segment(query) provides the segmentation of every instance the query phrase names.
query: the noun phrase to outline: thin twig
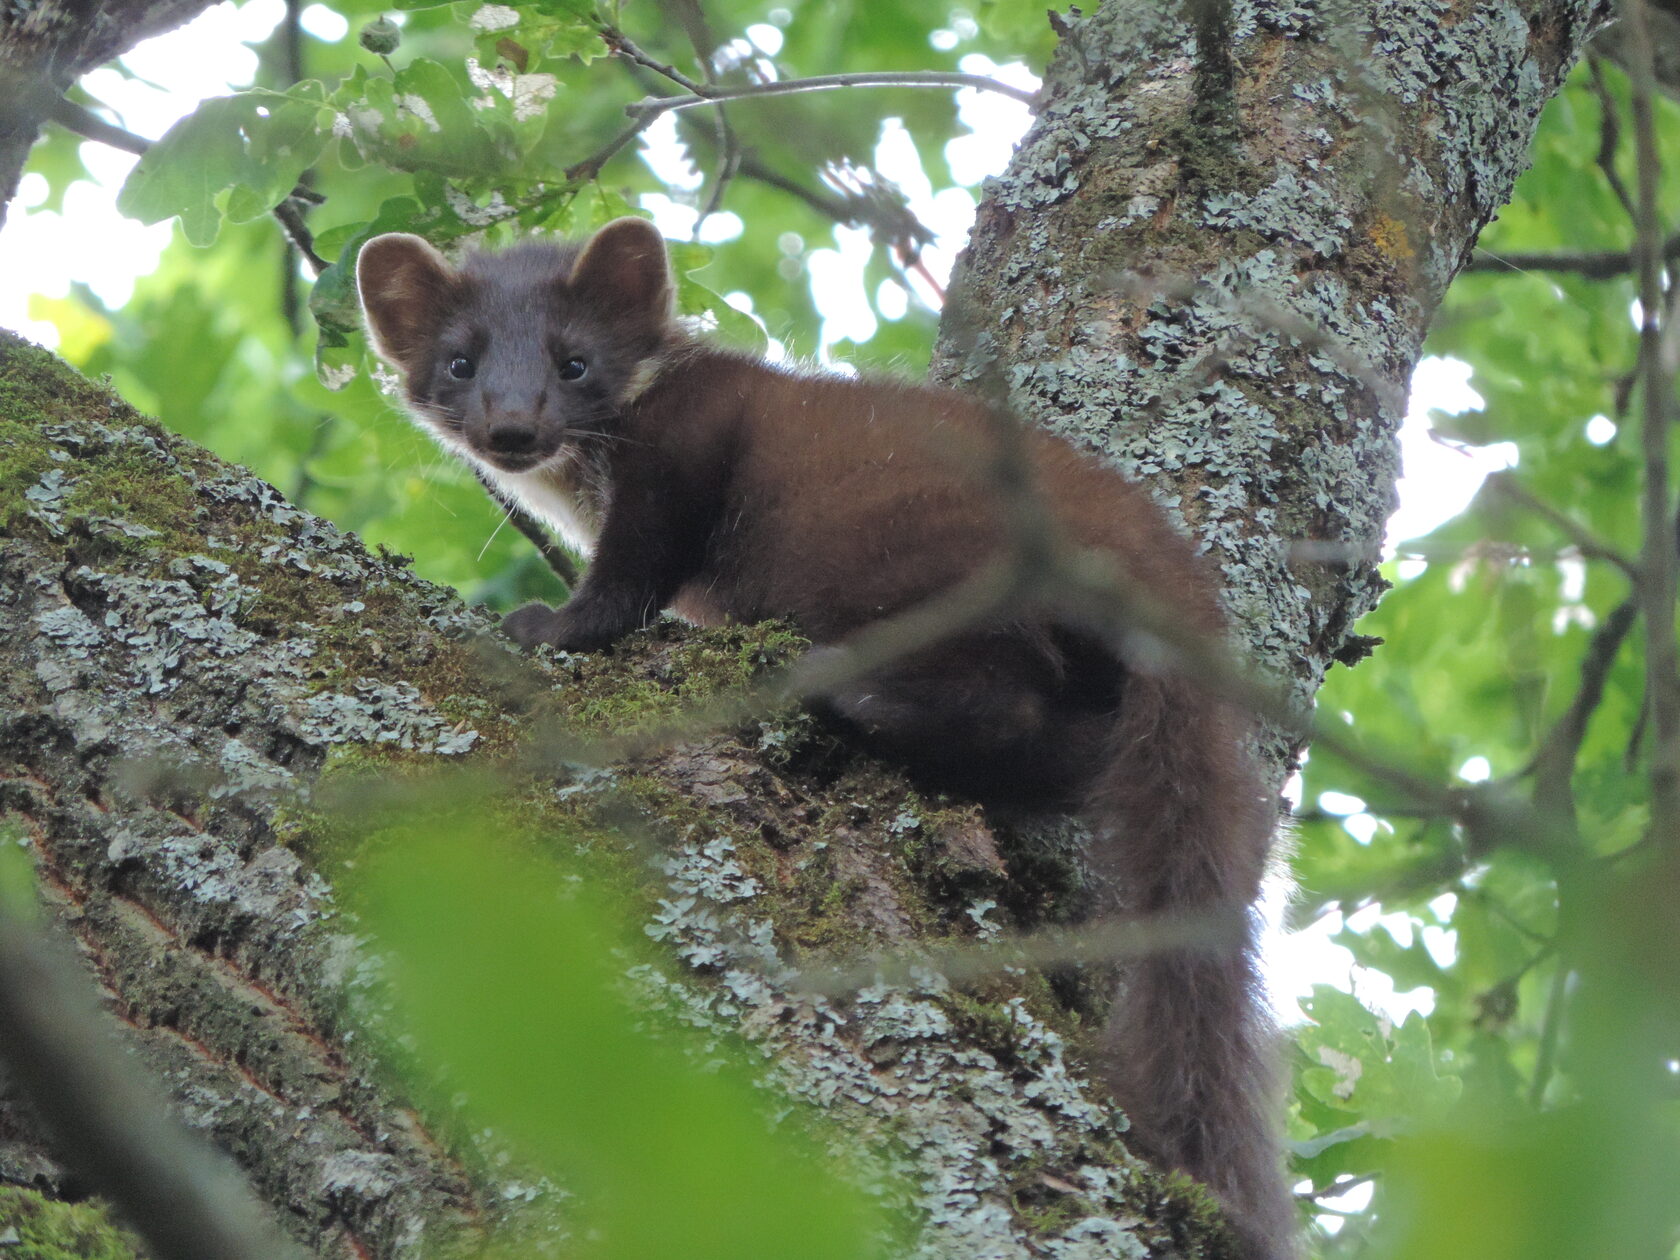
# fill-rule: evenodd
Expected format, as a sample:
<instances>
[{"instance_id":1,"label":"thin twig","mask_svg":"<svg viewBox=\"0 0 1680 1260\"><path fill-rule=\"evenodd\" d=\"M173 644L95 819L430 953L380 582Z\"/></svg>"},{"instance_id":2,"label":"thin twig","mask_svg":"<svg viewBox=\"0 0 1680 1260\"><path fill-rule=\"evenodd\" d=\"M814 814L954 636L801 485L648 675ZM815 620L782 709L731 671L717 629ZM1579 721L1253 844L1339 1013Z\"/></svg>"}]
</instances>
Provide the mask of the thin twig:
<instances>
[{"instance_id":1,"label":"thin twig","mask_svg":"<svg viewBox=\"0 0 1680 1260\"><path fill-rule=\"evenodd\" d=\"M650 97L626 106L626 114L639 118L721 102L856 87L974 88L996 92L1031 106L1036 98L1034 93L983 75L937 71L903 71L899 72L859 72L816 76L765 83L712 88L697 84L685 94L662 97Z\"/></svg>"},{"instance_id":2,"label":"thin twig","mask_svg":"<svg viewBox=\"0 0 1680 1260\"><path fill-rule=\"evenodd\" d=\"M271 213L283 229L288 239L316 276L321 275L330 264L315 252L313 245L313 236L303 219L297 203L289 196L271 209Z\"/></svg>"},{"instance_id":3,"label":"thin twig","mask_svg":"<svg viewBox=\"0 0 1680 1260\"><path fill-rule=\"evenodd\" d=\"M1581 555L1610 562L1636 583L1641 579L1638 563L1611 544L1599 538L1583 524L1533 495L1522 486L1513 473L1506 471L1489 475L1484 482L1489 489L1541 517L1569 538Z\"/></svg>"},{"instance_id":4,"label":"thin twig","mask_svg":"<svg viewBox=\"0 0 1680 1260\"><path fill-rule=\"evenodd\" d=\"M1600 143L1595 159L1610 187L1630 219L1638 219L1633 200L1614 165L1620 137L1620 124L1619 109L1604 77L1602 59L1590 55L1588 59L1593 90L1599 101L1601 110Z\"/></svg>"},{"instance_id":5,"label":"thin twig","mask_svg":"<svg viewBox=\"0 0 1680 1260\"><path fill-rule=\"evenodd\" d=\"M1638 590L1643 606L1646 640L1647 693L1652 737L1649 748L1652 832L1666 845L1680 844L1680 651L1676 644L1676 599L1677 563L1669 480L1669 403L1674 381L1663 370L1661 313L1663 309L1660 220L1657 201L1661 170L1653 102L1655 86L1645 0L1624 0L1637 162L1636 252L1640 257L1642 440L1645 474L1641 516L1644 536Z\"/></svg>"},{"instance_id":6,"label":"thin twig","mask_svg":"<svg viewBox=\"0 0 1680 1260\"><path fill-rule=\"evenodd\" d=\"M596 22L596 28L603 41L614 55L644 67L676 84L687 92L701 96L708 96L713 89L710 85L699 82L667 63L661 62L646 53L615 26L605 22Z\"/></svg>"},{"instance_id":7,"label":"thin twig","mask_svg":"<svg viewBox=\"0 0 1680 1260\"><path fill-rule=\"evenodd\" d=\"M1563 254L1532 252L1497 254L1479 246L1472 259L1462 270L1468 272L1512 271L1519 272L1544 271L1579 275L1592 279L1607 279L1630 273L1636 269L1638 260L1634 251L1601 251ZM1663 247L1662 256L1666 262L1680 261L1680 233L1670 237Z\"/></svg>"},{"instance_id":8,"label":"thin twig","mask_svg":"<svg viewBox=\"0 0 1680 1260\"><path fill-rule=\"evenodd\" d=\"M738 174L793 196L816 212L843 226L867 228L873 239L886 245L886 259L899 276L899 282L907 292L915 293L906 269L918 269L933 290L937 288L918 261L922 247L934 242L935 234L913 214L904 201L839 188L832 180L828 185L836 190L828 193L809 187L778 172L748 152L739 163Z\"/></svg>"},{"instance_id":9,"label":"thin twig","mask_svg":"<svg viewBox=\"0 0 1680 1260\"><path fill-rule=\"evenodd\" d=\"M151 146L152 142L103 119L81 105L61 96L53 105L49 115L50 120L77 135L138 156L143 156Z\"/></svg>"},{"instance_id":10,"label":"thin twig","mask_svg":"<svg viewBox=\"0 0 1680 1260\"><path fill-rule=\"evenodd\" d=\"M742 149L726 108L720 105L713 116L714 130L719 159L712 187L695 220L692 237L698 241L705 222L721 208L729 186L737 173L742 155ZM666 0L665 6L667 13L673 13L685 32L707 85L717 86L716 52L717 44L697 0Z\"/></svg>"},{"instance_id":11,"label":"thin twig","mask_svg":"<svg viewBox=\"0 0 1680 1260\"><path fill-rule=\"evenodd\" d=\"M544 527L517 502L504 494L481 468L474 464L473 471L492 500L506 511L507 518L522 535L533 544L544 559L569 590L575 588L579 580L579 573L569 554L553 538Z\"/></svg>"},{"instance_id":12,"label":"thin twig","mask_svg":"<svg viewBox=\"0 0 1680 1260\"><path fill-rule=\"evenodd\" d=\"M566 168L562 177L569 183L586 182L597 177L608 161L614 157L647 130L657 116L650 114L642 117L627 126L586 158Z\"/></svg>"},{"instance_id":13,"label":"thin twig","mask_svg":"<svg viewBox=\"0 0 1680 1260\"><path fill-rule=\"evenodd\" d=\"M693 229L693 236L697 240L707 219L718 211L721 207L729 185L738 172L741 158L741 152L738 139L723 107L719 106L716 113L717 130L721 156L711 191L700 210Z\"/></svg>"},{"instance_id":14,"label":"thin twig","mask_svg":"<svg viewBox=\"0 0 1680 1260\"><path fill-rule=\"evenodd\" d=\"M1357 1187L1377 1180L1380 1174L1372 1172L1347 1178L1323 1187L1319 1187L1297 1195L1297 1199L1317 1204L1324 1199L1339 1197Z\"/></svg>"},{"instance_id":15,"label":"thin twig","mask_svg":"<svg viewBox=\"0 0 1680 1260\"><path fill-rule=\"evenodd\" d=\"M1638 597L1627 598L1592 634L1581 668L1581 680L1570 706L1549 731L1538 751L1519 774L1534 777L1536 804L1545 809L1573 810L1571 786L1578 756L1591 716L1601 703L1608 677L1617 655L1635 621L1638 610Z\"/></svg>"},{"instance_id":16,"label":"thin twig","mask_svg":"<svg viewBox=\"0 0 1680 1260\"><path fill-rule=\"evenodd\" d=\"M1528 1099L1531 1108L1538 1109L1543 1102L1546 1091L1555 1070L1557 1049L1569 979L1573 969L1560 956L1549 992L1539 1039L1536 1066L1529 1088Z\"/></svg>"}]
</instances>

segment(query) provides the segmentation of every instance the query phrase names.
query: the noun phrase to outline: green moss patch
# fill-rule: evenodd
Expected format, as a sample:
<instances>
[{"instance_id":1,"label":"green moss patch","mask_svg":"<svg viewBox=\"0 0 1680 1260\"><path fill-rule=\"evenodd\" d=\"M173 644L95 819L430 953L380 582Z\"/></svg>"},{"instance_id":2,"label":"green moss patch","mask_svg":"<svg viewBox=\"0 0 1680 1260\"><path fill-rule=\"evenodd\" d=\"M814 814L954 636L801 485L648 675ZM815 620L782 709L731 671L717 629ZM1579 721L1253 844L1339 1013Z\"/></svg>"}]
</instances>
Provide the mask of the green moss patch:
<instances>
[{"instance_id":1,"label":"green moss patch","mask_svg":"<svg viewBox=\"0 0 1680 1260\"><path fill-rule=\"evenodd\" d=\"M11 1260L140 1260L144 1254L136 1237L113 1221L107 1208L101 1202L69 1203L54 1201L32 1190L0 1186L0 1254Z\"/></svg>"}]
</instances>

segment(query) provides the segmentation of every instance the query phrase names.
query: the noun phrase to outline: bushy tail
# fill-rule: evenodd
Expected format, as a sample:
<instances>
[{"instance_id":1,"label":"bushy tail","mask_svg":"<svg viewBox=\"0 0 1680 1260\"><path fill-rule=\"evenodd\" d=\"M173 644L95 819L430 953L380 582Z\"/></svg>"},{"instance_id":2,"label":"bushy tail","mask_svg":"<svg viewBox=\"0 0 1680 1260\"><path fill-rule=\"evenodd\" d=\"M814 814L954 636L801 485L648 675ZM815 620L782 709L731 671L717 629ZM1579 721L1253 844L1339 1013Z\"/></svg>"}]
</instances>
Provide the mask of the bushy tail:
<instances>
[{"instance_id":1,"label":"bushy tail","mask_svg":"<svg viewBox=\"0 0 1680 1260\"><path fill-rule=\"evenodd\" d=\"M1241 929L1215 928L1204 945L1150 952L1129 966L1100 1048L1104 1072L1143 1152L1206 1183L1223 1205L1243 1244L1245 1260L1281 1260L1295 1255L1295 1216L1283 1170L1281 1084L1277 1039L1260 989L1254 912L1277 814L1244 741L1244 724L1224 706L1181 679L1134 674L1128 680L1110 758L1093 790L1092 811L1104 833L1092 856L1105 896L1135 915L1229 916Z\"/></svg>"}]
</instances>

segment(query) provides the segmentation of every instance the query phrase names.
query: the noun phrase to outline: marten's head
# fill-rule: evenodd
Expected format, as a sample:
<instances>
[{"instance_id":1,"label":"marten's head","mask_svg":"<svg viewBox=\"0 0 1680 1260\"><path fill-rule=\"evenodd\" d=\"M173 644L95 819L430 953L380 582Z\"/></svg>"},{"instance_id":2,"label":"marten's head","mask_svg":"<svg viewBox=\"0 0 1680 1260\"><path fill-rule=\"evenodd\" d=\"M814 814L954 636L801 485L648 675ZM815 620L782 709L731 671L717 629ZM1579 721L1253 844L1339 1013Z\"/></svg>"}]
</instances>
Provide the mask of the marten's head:
<instances>
[{"instance_id":1,"label":"marten's head","mask_svg":"<svg viewBox=\"0 0 1680 1260\"><path fill-rule=\"evenodd\" d=\"M392 233L369 240L357 259L357 283L369 334L377 353L404 374L406 395L412 410L445 440L491 467L510 473L528 472L570 449L588 434L610 432L614 415L649 384L674 335L671 274L662 237L645 219L623 218L608 224L581 246L530 242L502 252L470 255L457 269L418 235Z\"/></svg>"}]
</instances>

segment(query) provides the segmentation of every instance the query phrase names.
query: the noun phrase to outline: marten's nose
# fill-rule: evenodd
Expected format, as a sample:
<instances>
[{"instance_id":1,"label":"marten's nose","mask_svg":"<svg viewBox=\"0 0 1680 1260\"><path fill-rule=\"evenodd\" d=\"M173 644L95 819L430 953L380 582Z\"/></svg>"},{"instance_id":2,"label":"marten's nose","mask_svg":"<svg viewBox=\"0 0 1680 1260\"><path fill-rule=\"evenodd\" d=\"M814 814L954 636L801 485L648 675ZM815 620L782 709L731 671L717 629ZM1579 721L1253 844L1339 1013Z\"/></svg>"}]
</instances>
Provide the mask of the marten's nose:
<instances>
[{"instance_id":1,"label":"marten's nose","mask_svg":"<svg viewBox=\"0 0 1680 1260\"><path fill-rule=\"evenodd\" d=\"M515 420L493 422L486 435L487 446L497 454L514 455L529 453L536 446L536 432L534 427L527 423Z\"/></svg>"}]
</instances>

